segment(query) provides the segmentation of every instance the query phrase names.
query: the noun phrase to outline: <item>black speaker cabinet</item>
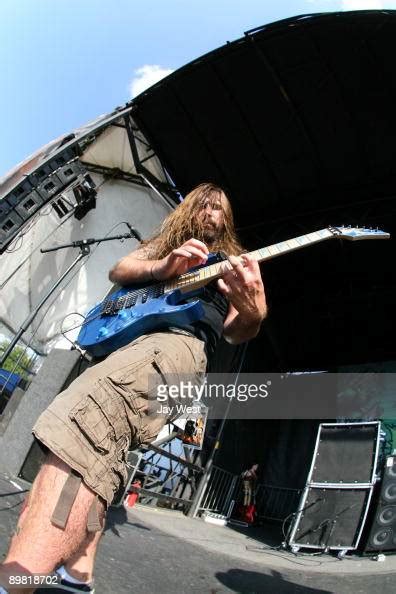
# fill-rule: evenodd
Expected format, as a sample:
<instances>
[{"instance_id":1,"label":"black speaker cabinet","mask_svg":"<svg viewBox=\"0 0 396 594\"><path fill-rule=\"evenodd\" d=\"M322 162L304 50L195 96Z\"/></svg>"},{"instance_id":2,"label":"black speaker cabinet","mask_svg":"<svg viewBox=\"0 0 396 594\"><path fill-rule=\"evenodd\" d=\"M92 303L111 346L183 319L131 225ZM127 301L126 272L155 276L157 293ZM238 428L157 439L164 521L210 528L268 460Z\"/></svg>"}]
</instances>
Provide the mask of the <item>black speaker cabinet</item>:
<instances>
[{"instance_id":1,"label":"black speaker cabinet","mask_svg":"<svg viewBox=\"0 0 396 594\"><path fill-rule=\"evenodd\" d=\"M43 183L38 186L36 190L42 198L44 202L49 200L51 198L56 194L62 190L65 184L57 175L56 173L53 173L47 177L43 182Z\"/></svg>"},{"instance_id":2,"label":"black speaker cabinet","mask_svg":"<svg viewBox=\"0 0 396 594\"><path fill-rule=\"evenodd\" d=\"M37 192L33 190L26 196L15 206L15 210L18 214L23 220L27 220L42 206L43 200Z\"/></svg>"},{"instance_id":3,"label":"black speaker cabinet","mask_svg":"<svg viewBox=\"0 0 396 594\"><path fill-rule=\"evenodd\" d=\"M346 551L357 548L362 534L374 488L379 445L380 423L376 421L363 423L341 423L335 424L323 423L319 427L314 454L305 489L291 525L287 542L295 551L302 547L328 550L333 549Z\"/></svg>"},{"instance_id":4,"label":"black speaker cabinet","mask_svg":"<svg viewBox=\"0 0 396 594\"><path fill-rule=\"evenodd\" d=\"M13 207L17 205L22 199L35 188L27 178L21 181L7 196L7 200L9 204Z\"/></svg>"},{"instance_id":5,"label":"black speaker cabinet","mask_svg":"<svg viewBox=\"0 0 396 594\"><path fill-rule=\"evenodd\" d=\"M368 505L371 495L371 489L363 488L345 489L308 487L304 494L300 520L293 536L293 545L310 548L347 550L356 548L363 528Z\"/></svg>"},{"instance_id":6,"label":"black speaker cabinet","mask_svg":"<svg viewBox=\"0 0 396 594\"><path fill-rule=\"evenodd\" d=\"M39 441L34 440L30 449L21 468L18 476L28 482L33 483L40 469L46 458L47 450Z\"/></svg>"},{"instance_id":7,"label":"black speaker cabinet","mask_svg":"<svg viewBox=\"0 0 396 594\"><path fill-rule=\"evenodd\" d=\"M1 244L5 243L15 235L18 230L22 225L24 221L13 209L5 214L1 221L0 228L0 242Z\"/></svg>"},{"instance_id":8,"label":"black speaker cabinet","mask_svg":"<svg viewBox=\"0 0 396 594\"><path fill-rule=\"evenodd\" d=\"M375 468L375 462L377 454L379 422L368 422L366 423L346 423L334 424L322 423L319 427L315 451L308 482L313 483L373 483Z\"/></svg>"},{"instance_id":9,"label":"black speaker cabinet","mask_svg":"<svg viewBox=\"0 0 396 594\"><path fill-rule=\"evenodd\" d=\"M2 222L2 221L6 219L7 218L7 214L12 210L12 206L5 199L1 199L0 202L0 226Z\"/></svg>"},{"instance_id":10,"label":"black speaker cabinet","mask_svg":"<svg viewBox=\"0 0 396 594\"><path fill-rule=\"evenodd\" d=\"M374 504L374 508L371 527L364 549L366 551L383 551L396 550L396 456L387 456L379 496Z\"/></svg>"}]
</instances>

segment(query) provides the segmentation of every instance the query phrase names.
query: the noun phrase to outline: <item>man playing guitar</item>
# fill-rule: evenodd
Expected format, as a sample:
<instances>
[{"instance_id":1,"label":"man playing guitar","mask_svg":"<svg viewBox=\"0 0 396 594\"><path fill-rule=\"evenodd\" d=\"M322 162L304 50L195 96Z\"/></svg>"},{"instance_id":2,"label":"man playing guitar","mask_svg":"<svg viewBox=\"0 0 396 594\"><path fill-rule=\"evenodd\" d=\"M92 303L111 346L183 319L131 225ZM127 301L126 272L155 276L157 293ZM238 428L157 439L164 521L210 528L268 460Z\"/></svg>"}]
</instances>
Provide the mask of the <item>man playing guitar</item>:
<instances>
[{"instance_id":1,"label":"man playing guitar","mask_svg":"<svg viewBox=\"0 0 396 594\"><path fill-rule=\"evenodd\" d=\"M151 416L147 413L148 377L157 374L160 381L168 374L189 374L197 381L204 376L221 334L235 345L255 337L267 312L264 289L257 261L244 253L236 236L230 203L222 189L209 182L196 187L165 220L159 233L136 250L119 261L109 273L110 280L122 285L171 279L207 262L209 252L220 251L228 255L221 278L209 284L203 291L202 300L204 314L198 322L161 328L139 337L87 370L56 398L39 418L33 429L34 436L50 451L35 481L26 505L19 519L17 534L13 537L7 557L0 567L0 583L7 593L35 591L10 585L9 576L24 572L28 574L48 574L64 563L59 573L71 591L93 592L91 583L94 557L104 520L105 510L127 477L126 456L128 449L154 440L166 421L165 417Z\"/></svg>"}]
</instances>

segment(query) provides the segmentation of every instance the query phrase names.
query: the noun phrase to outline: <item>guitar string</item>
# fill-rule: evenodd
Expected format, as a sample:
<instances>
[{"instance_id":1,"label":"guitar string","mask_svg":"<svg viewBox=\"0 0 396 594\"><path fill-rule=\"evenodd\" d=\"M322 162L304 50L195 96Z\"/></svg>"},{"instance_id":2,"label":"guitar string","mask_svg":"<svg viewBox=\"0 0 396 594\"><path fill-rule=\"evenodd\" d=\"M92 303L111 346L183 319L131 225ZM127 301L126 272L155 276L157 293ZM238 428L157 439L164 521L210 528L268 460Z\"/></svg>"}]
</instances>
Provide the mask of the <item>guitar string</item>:
<instances>
[{"instance_id":1,"label":"guitar string","mask_svg":"<svg viewBox=\"0 0 396 594\"><path fill-rule=\"evenodd\" d=\"M164 286L165 288L166 282L162 281L137 289L131 290L115 300L111 299L111 296L104 302L111 301L115 302L119 299L126 300L128 297L136 295L139 296L151 291L159 287ZM190 280L198 281L192 276L191 278L187 278L188 277L195 274L199 274L199 271L196 273L190 271L186 273L186 278L183 278L184 275L180 275L177 279L182 281L182 286L185 286L189 284ZM201 269L202 270L206 271L212 268L215 269L219 263L215 263ZM183 280L187 281L185 285L183 285ZM216 269L215 273L216 275L218 271ZM175 288L178 289L177 285ZM203 278L202 280L207 280Z\"/></svg>"}]
</instances>

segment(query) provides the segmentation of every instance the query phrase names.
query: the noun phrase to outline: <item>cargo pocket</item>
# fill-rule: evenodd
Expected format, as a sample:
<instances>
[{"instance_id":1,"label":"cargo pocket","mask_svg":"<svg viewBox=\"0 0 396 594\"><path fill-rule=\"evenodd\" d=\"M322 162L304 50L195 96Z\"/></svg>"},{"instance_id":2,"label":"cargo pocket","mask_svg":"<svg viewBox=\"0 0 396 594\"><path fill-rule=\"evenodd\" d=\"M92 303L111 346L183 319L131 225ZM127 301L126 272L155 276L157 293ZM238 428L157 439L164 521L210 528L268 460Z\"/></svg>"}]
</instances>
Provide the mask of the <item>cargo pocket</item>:
<instances>
[{"instance_id":1,"label":"cargo pocket","mask_svg":"<svg viewBox=\"0 0 396 594\"><path fill-rule=\"evenodd\" d=\"M156 348L148 372L148 389L145 397L147 400L147 413L142 421L141 430L139 437L139 443L149 443L155 440L160 431L168 421L168 415L163 412L158 412L161 406L169 402L168 395L168 386L180 384L180 377L172 358L161 349ZM166 394L166 398L165 402L161 402L158 397Z\"/></svg>"},{"instance_id":2,"label":"cargo pocket","mask_svg":"<svg viewBox=\"0 0 396 594\"><path fill-rule=\"evenodd\" d=\"M148 444L154 441L167 422L165 415L149 415L146 422L143 426L141 432L139 436L139 445L143 444Z\"/></svg>"},{"instance_id":3,"label":"cargo pocket","mask_svg":"<svg viewBox=\"0 0 396 594\"><path fill-rule=\"evenodd\" d=\"M114 473L115 480L114 485L114 490L115 492L122 486L126 484L128 478L127 459L127 454L130 444L130 440L127 436L123 436L116 444L116 454L114 463L112 465L112 469Z\"/></svg>"},{"instance_id":4,"label":"cargo pocket","mask_svg":"<svg viewBox=\"0 0 396 594\"><path fill-rule=\"evenodd\" d=\"M135 382L140 370L150 364L153 359L153 349L145 352L144 356L134 361L129 362L116 370L107 374L107 379L116 386L121 386L124 390L132 387Z\"/></svg>"},{"instance_id":5,"label":"cargo pocket","mask_svg":"<svg viewBox=\"0 0 396 594\"><path fill-rule=\"evenodd\" d=\"M146 397L151 404L151 409L156 402L161 402L157 399L160 396L168 395L168 386L180 386L181 376L179 371L171 356L158 347L154 352L150 365L147 369L147 374Z\"/></svg>"},{"instance_id":6,"label":"cargo pocket","mask_svg":"<svg viewBox=\"0 0 396 594\"><path fill-rule=\"evenodd\" d=\"M70 411L69 416L71 420L75 423L83 434L96 450L102 453L109 453L114 446L113 444L124 436L129 433L129 426L127 422L124 405L119 395L108 390L106 385L103 385L103 381L99 380L95 387L94 391L86 396Z\"/></svg>"},{"instance_id":7,"label":"cargo pocket","mask_svg":"<svg viewBox=\"0 0 396 594\"><path fill-rule=\"evenodd\" d=\"M152 349L145 352L144 356L137 361L133 361L118 369L107 374L106 378L103 380L106 384L109 390L117 394L124 404L126 416L131 419L131 415L140 418L147 407L148 377L151 370L154 354ZM140 421L136 424L140 425Z\"/></svg>"}]
</instances>

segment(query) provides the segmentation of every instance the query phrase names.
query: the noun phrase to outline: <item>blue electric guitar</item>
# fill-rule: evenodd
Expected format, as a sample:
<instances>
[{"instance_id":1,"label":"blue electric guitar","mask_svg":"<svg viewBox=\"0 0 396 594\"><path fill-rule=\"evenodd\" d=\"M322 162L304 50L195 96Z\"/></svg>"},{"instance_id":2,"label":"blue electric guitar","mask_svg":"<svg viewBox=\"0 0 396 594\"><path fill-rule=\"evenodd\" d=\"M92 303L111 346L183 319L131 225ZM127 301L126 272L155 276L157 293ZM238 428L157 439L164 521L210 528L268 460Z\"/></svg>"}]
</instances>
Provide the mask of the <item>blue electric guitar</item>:
<instances>
[{"instance_id":1,"label":"blue electric guitar","mask_svg":"<svg viewBox=\"0 0 396 594\"><path fill-rule=\"evenodd\" d=\"M199 298L200 291L204 285L221 276L221 271L230 265L214 254L209 257L207 263L171 280L149 284L124 287L113 293L102 302L89 311L77 339L77 344L95 357L103 356L127 344L142 334L158 329L188 325L203 317L203 308ZM343 238L351 240L370 239L387 239L391 235L377 229L342 227L330 227L325 229L304 235L251 252L250 255L259 262L264 261L300 248L332 238ZM196 295L198 299L185 303L181 302Z\"/></svg>"}]
</instances>

